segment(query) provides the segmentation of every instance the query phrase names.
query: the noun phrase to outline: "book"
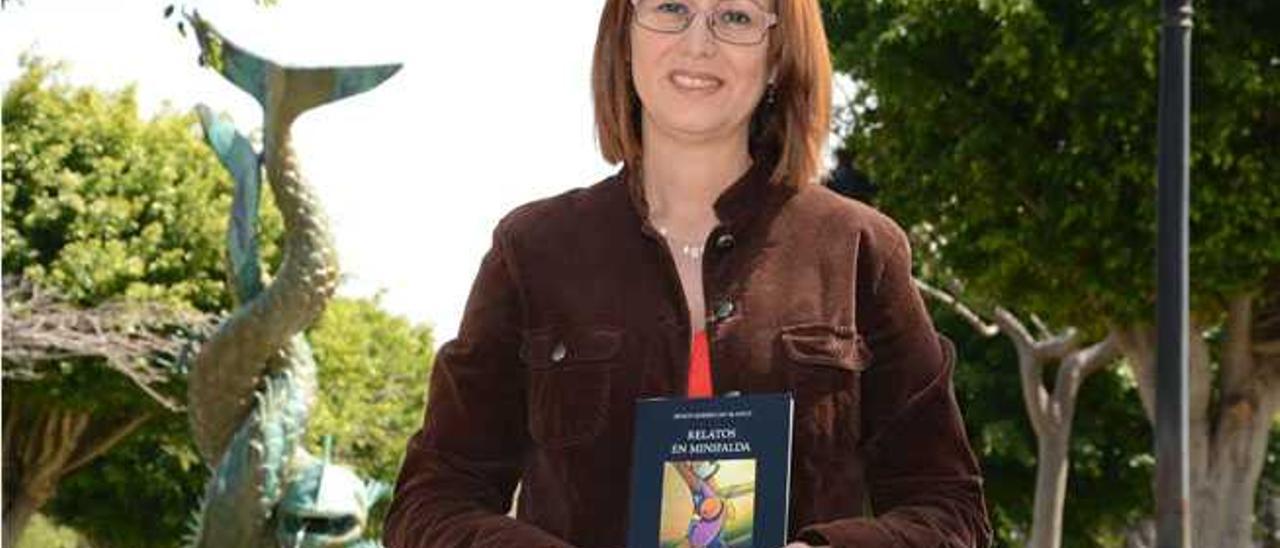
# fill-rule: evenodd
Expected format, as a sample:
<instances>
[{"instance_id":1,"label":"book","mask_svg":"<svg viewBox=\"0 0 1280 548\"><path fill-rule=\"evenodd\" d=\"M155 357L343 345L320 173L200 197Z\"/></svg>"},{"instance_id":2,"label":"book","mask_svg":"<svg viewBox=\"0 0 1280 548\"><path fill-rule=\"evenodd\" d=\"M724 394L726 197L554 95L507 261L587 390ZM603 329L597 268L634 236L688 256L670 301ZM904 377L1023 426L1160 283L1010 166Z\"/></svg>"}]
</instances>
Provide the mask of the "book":
<instances>
[{"instance_id":1,"label":"book","mask_svg":"<svg viewBox=\"0 0 1280 548\"><path fill-rule=\"evenodd\" d=\"M637 402L628 527L628 548L713 548L780 547L786 544L793 405L791 394L762 394L698 399L674 398L643 399Z\"/></svg>"}]
</instances>

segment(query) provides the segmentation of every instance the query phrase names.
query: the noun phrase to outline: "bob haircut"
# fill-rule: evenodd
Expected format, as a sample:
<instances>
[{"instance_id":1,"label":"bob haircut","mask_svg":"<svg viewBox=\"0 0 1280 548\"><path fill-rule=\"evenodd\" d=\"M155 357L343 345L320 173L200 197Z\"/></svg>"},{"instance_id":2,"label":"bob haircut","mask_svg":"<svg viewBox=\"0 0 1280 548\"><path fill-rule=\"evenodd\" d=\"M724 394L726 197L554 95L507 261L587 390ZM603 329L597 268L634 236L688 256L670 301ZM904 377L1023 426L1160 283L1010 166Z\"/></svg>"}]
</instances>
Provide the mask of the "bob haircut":
<instances>
[{"instance_id":1,"label":"bob haircut","mask_svg":"<svg viewBox=\"0 0 1280 548\"><path fill-rule=\"evenodd\" d=\"M769 66L777 68L774 103L769 105L763 99L751 116L749 145L753 158L762 153L778 157L770 178L770 183L796 186L817 180L822 162L821 154L829 131L831 111L831 66L826 36L817 0L774 0L779 23L770 30L767 57ZM597 138L605 160L612 165L621 162L638 171L642 154L641 125L641 105L631 78L629 62L629 27L633 14L632 0L607 0L599 24L593 59L592 82Z\"/></svg>"}]
</instances>

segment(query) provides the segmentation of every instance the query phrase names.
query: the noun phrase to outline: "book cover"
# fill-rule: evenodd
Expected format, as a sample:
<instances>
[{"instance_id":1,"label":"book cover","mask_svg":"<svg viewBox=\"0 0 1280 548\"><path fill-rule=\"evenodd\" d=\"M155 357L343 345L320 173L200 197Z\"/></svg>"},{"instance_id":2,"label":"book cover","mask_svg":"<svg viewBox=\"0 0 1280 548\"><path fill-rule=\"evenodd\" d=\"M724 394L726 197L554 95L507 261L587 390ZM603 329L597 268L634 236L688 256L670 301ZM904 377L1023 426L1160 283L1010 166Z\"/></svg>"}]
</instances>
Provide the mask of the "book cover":
<instances>
[{"instance_id":1,"label":"book cover","mask_svg":"<svg viewBox=\"0 0 1280 548\"><path fill-rule=\"evenodd\" d=\"M638 401L633 456L628 548L712 548L783 547L787 529L791 442L792 400L790 394L763 394L700 399L658 398Z\"/></svg>"}]
</instances>

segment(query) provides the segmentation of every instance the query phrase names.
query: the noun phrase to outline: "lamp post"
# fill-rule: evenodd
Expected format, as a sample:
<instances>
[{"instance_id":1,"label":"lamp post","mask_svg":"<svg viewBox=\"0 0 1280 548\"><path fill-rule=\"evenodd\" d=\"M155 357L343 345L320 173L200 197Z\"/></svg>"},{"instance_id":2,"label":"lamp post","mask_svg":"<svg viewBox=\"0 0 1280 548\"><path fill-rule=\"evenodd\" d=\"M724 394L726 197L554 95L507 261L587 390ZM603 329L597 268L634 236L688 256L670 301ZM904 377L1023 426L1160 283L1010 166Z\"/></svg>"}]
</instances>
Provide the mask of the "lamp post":
<instances>
[{"instance_id":1,"label":"lamp post","mask_svg":"<svg viewBox=\"0 0 1280 548\"><path fill-rule=\"evenodd\" d=\"M1188 234L1190 115L1190 65L1192 14L1191 0L1163 0L1161 43L1158 139L1158 269L1157 326L1158 330L1156 416L1157 485L1156 490L1157 544L1159 548L1189 548L1190 525L1188 383Z\"/></svg>"}]
</instances>

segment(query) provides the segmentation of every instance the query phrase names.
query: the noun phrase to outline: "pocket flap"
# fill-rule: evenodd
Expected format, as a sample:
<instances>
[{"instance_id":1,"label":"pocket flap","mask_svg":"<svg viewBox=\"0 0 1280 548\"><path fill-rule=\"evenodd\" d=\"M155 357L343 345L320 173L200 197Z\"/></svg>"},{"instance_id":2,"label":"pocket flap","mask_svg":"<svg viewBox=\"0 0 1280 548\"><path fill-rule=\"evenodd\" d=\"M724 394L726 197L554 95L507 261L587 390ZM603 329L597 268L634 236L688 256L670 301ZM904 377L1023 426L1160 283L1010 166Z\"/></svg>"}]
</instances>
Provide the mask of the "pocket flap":
<instances>
[{"instance_id":1,"label":"pocket flap","mask_svg":"<svg viewBox=\"0 0 1280 548\"><path fill-rule=\"evenodd\" d=\"M819 323L807 323L783 327L780 336L784 349L789 358L797 362L856 371L864 369L867 363L868 352L861 337L852 327Z\"/></svg>"},{"instance_id":2,"label":"pocket flap","mask_svg":"<svg viewBox=\"0 0 1280 548\"><path fill-rule=\"evenodd\" d=\"M615 358L620 351L622 334L620 329L604 326L593 326L567 329L557 328L544 328L527 331L522 338L520 353L521 359L532 367L554 367L572 363L605 361Z\"/></svg>"}]
</instances>

